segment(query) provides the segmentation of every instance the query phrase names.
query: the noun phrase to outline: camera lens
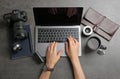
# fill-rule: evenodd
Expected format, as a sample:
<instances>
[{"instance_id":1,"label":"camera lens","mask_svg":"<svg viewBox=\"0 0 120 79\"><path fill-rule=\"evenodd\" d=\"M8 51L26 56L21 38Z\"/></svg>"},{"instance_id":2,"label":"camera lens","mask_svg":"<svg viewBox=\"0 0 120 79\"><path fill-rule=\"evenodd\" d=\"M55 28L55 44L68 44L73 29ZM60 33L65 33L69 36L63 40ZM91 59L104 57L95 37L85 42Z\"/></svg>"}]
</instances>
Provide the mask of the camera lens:
<instances>
[{"instance_id":1,"label":"camera lens","mask_svg":"<svg viewBox=\"0 0 120 79\"><path fill-rule=\"evenodd\" d=\"M18 51L22 49L21 45L18 43L14 43L13 45L13 49L12 47L13 51Z\"/></svg>"},{"instance_id":2,"label":"camera lens","mask_svg":"<svg viewBox=\"0 0 120 79\"><path fill-rule=\"evenodd\" d=\"M14 38L20 40L22 40L26 38L27 37L27 33L25 29L24 23L21 21L20 22L16 22L14 25Z\"/></svg>"}]
</instances>

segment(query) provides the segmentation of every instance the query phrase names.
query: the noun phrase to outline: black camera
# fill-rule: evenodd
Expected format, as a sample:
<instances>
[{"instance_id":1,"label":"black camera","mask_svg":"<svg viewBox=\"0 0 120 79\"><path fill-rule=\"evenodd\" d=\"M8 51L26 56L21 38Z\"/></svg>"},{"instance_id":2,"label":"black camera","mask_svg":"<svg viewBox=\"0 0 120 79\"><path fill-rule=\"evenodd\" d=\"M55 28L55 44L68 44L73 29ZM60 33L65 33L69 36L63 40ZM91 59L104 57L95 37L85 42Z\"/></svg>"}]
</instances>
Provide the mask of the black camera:
<instances>
[{"instance_id":1,"label":"black camera","mask_svg":"<svg viewBox=\"0 0 120 79\"><path fill-rule=\"evenodd\" d=\"M10 13L4 14L3 18L6 20L9 25L10 29L10 31L12 38L13 43L12 47L13 51L18 51L22 49L21 44L20 46L19 41L21 41L27 38L28 34L27 36L27 31L25 29L25 23L27 20L27 14L25 11L15 10L14 10Z\"/></svg>"}]
</instances>

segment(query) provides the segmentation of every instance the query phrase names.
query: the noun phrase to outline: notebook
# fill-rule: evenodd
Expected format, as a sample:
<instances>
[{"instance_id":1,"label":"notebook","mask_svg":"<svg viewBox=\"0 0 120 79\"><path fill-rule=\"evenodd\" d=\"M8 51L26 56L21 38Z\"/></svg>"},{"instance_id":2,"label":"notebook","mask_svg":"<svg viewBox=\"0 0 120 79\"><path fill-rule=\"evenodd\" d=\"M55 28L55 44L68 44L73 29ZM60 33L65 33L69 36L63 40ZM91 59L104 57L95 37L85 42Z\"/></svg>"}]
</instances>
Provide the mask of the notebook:
<instances>
[{"instance_id":1,"label":"notebook","mask_svg":"<svg viewBox=\"0 0 120 79\"><path fill-rule=\"evenodd\" d=\"M82 24L91 26L93 28L94 32L98 34L107 40L110 41L118 29L119 27L119 25L112 21L108 18L105 16L104 16L95 10L91 8L89 8L85 14L81 22Z\"/></svg>"}]
</instances>

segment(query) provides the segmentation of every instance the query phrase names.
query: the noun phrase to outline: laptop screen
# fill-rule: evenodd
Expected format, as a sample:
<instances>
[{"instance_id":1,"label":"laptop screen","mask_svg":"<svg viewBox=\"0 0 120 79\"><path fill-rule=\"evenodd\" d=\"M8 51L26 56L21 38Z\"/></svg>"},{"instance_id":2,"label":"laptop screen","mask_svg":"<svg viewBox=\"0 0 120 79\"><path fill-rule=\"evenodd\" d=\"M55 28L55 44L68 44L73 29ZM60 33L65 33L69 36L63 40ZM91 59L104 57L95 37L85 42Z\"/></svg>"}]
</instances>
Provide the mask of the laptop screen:
<instances>
[{"instance_id":1,"label":"laptop screen","mask_svg":"<svg viewBox=\"0 0 120 79\"><path fill-rule=\"evenodd\" d=\"M81 7L65 7L59 8L61 7L55 7L54 8L52 7L47 8L49 7L44 8L42 7L43 8L39 7L34 7L33 9L34 15L35 23L37 26L42 25L42 26L47 25L58 25L56 26L61 25L80 25L82 14L83 8Z\"/></svg>"}]
</instances>

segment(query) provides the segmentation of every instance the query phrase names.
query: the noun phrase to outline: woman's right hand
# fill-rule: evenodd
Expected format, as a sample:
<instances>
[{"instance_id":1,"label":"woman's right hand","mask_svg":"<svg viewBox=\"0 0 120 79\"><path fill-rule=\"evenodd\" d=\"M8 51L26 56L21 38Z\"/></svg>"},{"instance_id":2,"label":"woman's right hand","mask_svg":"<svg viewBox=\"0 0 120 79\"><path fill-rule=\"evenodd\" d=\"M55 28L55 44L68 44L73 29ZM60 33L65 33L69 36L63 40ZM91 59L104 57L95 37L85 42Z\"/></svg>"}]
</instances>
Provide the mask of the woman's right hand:
<instances>
[{"instance_id":1,"label":"woman's right hand","mask_svg":"<svg viewBox=\"0 0 120 79\"><path fill-rule=\"evenodd\" d=\"M65 43L66 47L66 52L68 56L70 59L71 60L76 60L76 58L78 58L79 49L79 45L78 41L74 38L70 36L67 38L67 42Z\"/></svg>"}]
</instances>

